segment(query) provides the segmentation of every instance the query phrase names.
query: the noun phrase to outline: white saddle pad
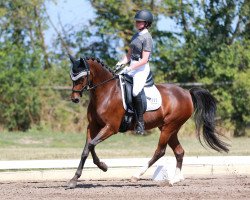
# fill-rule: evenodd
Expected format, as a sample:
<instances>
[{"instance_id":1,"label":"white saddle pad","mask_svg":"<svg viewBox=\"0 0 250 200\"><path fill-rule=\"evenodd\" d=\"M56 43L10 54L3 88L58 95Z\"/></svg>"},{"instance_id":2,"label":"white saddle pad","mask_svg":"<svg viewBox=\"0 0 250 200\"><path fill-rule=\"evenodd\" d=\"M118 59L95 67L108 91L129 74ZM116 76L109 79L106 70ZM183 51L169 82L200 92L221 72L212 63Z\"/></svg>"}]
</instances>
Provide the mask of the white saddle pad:
<instances>
[{"instance_id":1,"label":"white saddle pad","mask_svg":"<svg viewBox=\"0 0 250 200\"><path fill-rule=\"evenodd\" d=\"M152 87L144 87L144 89L146 97L147 103L147 107L146 111L151 111L156 110L160 107L162 103L162 99L159 91L154 84ZM121 86L123 104L124 109L127 110L127 106L125 102L123 86L122 88ZM120 76L119 77L120 81L120 85L122 86L123 83L122 82ZM128 110L130 112L134 112L129 110Z\"/></svg>"}]
</instances>

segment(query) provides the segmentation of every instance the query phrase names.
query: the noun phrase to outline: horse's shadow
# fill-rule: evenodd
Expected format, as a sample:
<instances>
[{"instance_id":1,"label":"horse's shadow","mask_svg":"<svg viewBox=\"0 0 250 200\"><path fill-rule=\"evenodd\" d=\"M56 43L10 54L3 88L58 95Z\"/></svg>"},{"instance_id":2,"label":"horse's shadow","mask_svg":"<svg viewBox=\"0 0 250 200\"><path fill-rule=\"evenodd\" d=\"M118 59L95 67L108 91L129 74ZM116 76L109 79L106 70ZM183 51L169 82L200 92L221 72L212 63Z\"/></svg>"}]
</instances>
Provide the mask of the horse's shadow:
<instances>
[{"instance_id":1,"label":"horse's shadow","mask_svg":"<svg viewBox=\"0 0 250 200\"><path fill-rule=\"evenodd\" d=\"M87 189L94 188L115 188L132 187L138 188L140 187L144 188L149 187L158 187L158 185L156 184L143 184L133 183L127 184L129 183L119 184L87 184L81 183L83 184L79 184L75 187L78 188L83 188Z\"/></svg>"},{"instance_id":2,"label":"horse's shadow","mask_svg":"<svg viewBox=\"0 0 250 200\"><path fill-rule=\"evenodd\" d=\"M160 186L156 183L153 183L149 180L145 179L141 179L142 182L136 182L134 183L127 180L122 180L117 182L117 181L108 180L104 181L105 180L100 181L94 181L98 183L92 183L90 182L92 181L79 181L76 187L77 188L91 189L92 188L121 188L126 187L143 188L152 187L156 187ZM68 188L66 187L65 187L66 189ZM99 183L97 182L101 182Z\"/></svg>"},{"instance_id":3,"label":"horse's shadow","mask_svg":"<svg viewBox=\"0 0 250 200\"><path fill-rule=\"evenodd\" d=\"M144 180L142 183L136 182L138 183L133 183L126 180L117 182L115 181L98 181L97 179L96 183L90 183L94 181L78 181L78 185L77 183L76 189L79 188L87 189L96 188L118 188L129 187L142 188L159 187L159 184L150 182L150 181ZM47 186L36 186L36 188L63 188L66 190L70 189L67 185L66 183L65 185ZM102 183L97 183L100 182Z\"/></svg>"}]
</instances>

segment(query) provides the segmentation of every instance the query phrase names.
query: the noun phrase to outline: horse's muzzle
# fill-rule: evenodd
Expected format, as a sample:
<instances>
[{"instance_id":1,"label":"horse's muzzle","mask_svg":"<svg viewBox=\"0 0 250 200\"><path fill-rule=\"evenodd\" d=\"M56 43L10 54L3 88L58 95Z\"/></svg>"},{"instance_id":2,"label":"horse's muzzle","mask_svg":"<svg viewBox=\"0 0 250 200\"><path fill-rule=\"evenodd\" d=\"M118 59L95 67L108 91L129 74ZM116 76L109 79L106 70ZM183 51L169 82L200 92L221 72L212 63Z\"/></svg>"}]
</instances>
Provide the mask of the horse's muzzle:
<instances>
[{"instance_id":1,"label":"horse's muzzle","mask_svg":"<svg viewBox=\"0 0 250 200\"><path fill-rule=\"evenodd\" d=\"M75 98L71 98L71 101L75 103L79 103L80 102L80 98L78 97L73 97Z\"/></svg>"}]
</instances>

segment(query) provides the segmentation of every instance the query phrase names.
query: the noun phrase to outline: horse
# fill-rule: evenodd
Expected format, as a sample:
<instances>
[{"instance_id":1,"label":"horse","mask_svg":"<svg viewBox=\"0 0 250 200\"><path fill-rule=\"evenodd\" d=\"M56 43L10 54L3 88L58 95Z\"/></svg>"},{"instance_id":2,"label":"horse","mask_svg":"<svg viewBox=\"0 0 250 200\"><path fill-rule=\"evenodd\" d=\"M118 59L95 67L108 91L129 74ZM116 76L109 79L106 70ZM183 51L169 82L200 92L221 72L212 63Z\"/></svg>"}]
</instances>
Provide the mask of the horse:
<instances>
[{"instance_id":1,"label":"horse","mask_svg":"<svg viewBox=\"0 0 250 200\"><path fill-rule=\"evenodd\" d=\"M184 179L181 172L184 154L184 150L179 142L177 134L183 124L193 115L196 127L197 136L202 146L201 135L206 145L212 149L219 152L229 152L228 144L221 140L220 135L215 129L216 101L214 97L205 89L196 87L189 90L184 89L174 84L155 84L162 98L162 105L156 110L144 113L145 130L149 130L153 128L158 127L160 131L160 135L158 145L151 160L137 173L131 177L131 181L139 181L140 177L145 173L147 169L151 166L160 158L164 156L167 145L172 149L176 159L176 168L174 176L169 182L170 186ZM85 162L90 152L93 159L93 163L103 171L107 171L108 167L105 163L100 161L95 151L95 146L118 132L125 112L123 105L120 84L116 73L97 58L81 58L77 61L73 56L69 55L70 61L72 62L71 73L71 77L73 84L71 96L71 101L78 104L84 91L89 91L89 102L87 110L87 114L88 124L87 128L86 141L81 157L79 165L74 176L68 183L68 188L75 188L78 180L82 173ZM128 130L133 130L135 121L128 128Z\"/></svg>"}]
</instances>

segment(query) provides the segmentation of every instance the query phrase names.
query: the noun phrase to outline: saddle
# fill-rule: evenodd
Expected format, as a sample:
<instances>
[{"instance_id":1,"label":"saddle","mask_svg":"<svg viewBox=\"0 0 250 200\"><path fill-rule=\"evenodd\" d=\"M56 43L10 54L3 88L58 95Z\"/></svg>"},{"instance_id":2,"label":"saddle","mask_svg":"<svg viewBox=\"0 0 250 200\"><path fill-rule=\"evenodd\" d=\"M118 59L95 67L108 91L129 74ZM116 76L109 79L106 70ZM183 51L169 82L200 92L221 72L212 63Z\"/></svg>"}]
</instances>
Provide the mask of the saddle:
<instances>
[{"instance_id":1,"label":"saddle","mask_svg":"<svg viewBox=\"0 0 250 200\"><path fill-rule=\"evenodd\" d=\"M132 93L133 89L133 78L130 76L126 74L122 76L122 78L124 93L124 97L126 104L127 109L125 110L132 112L134 111L132 100L133 102L133 97ZM154 85L153 76L151 70L148 76L145 84L144 87L150 87ZM146 96L144 90L144 88L141 92L141 94L143 102L144 112L146 111L147 105Z\"/></svg>"},{"instance_id":2,"label":"saddle","mask_svg":"<svg viewBox=\"0 0 250 200\"><path fill-rule=\"evenodd\" d=\"M132 90L133 92L133 78L130 76L126 74L124 75L120 75L120 83L124 100L123 103L125 103L124 107L126 111L126 112L120 127L119 132L123 132L127 131L128 127L129 127L132 121L134 116L133 99ZM145 84L144 87L152 87L154 84L152 72L150 71ZM144 89L140 92L142 98L143 106L143 112L144 114L147 108L147 100Z\"/></svg>"}]
</instances>

